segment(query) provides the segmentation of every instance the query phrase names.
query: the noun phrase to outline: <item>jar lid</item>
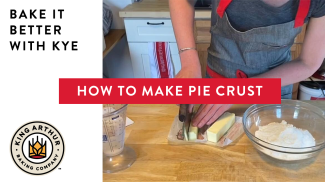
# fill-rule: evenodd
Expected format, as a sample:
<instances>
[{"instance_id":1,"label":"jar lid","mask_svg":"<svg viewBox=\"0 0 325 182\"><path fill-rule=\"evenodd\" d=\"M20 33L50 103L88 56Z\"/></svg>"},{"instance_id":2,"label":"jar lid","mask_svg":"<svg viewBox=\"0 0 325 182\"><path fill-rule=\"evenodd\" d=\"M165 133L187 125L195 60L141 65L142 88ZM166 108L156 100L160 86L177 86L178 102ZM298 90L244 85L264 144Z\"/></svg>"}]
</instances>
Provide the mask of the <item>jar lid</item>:
<instances>
[{"instance_id":1,"label":"jar lid","mask_svg":"<svg viewBox=\"0 0 325 182\"><path fill-rule=\"evenodd\" d=\"M321 89L325 90L325 82L323 81L302 81L304 82L300 82L300 84L308 88L317 90Z\"/></svg>"}]
</instances>

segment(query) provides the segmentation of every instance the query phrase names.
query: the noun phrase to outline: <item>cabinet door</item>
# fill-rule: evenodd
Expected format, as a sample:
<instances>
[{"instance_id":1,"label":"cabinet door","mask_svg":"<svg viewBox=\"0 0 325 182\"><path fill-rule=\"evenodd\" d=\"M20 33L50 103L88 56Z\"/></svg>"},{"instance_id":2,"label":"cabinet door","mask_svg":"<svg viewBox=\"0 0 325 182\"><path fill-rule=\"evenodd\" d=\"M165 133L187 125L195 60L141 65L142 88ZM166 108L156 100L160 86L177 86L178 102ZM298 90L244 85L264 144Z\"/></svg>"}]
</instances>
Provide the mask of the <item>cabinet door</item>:
<instances>
[{"instance_id":1,"label":"cabinet door","mask_svg":"<svg viewBox=\"0 0 325 182\"><path fill-rule=\"evenodd\" d=\"M150 58L149 57L148 43L129 43L129 45L131 60L135 79L136 78L151 78ZM174 70L174 75L175 75L179 72L180 68L180 60L176 43L170 43L171 57Z\"/></svg>"},{"instance_id":2,"label":"cabinet door","mask_svg":"<svg viewBox=\"0 0 325 182\"><path fill-rule=\"evenodd\" d=\"M209 44L197 44L197 46L198 54L201 66L201 68L202 78L206 78L206 69L207 65L208 51L207 51L209 46L211 45Z\"/></svg>"},{"instance_id":3,"label":"cabinet door","mask_svg":"<svg viewBox=\"0 0 325 182\"><path fill-rule=\"evenodd\" d=\"M211 27L211 21L209 20L196 20L195 22L194 31L195 39L197 44L198 54L201 66L201 68L202 78L206 78L206 74L207 60L208 53L207 50L210 45L211 39L211 35L210 31Z\"/></svg>"},{"instance_id":4,"label":"cabinet door","mask_svg":"<svg viewBox=\"0 0 325 182\"><path fill-rule=\"evenodd\" d=\"M178 73L181 69L181 63L177 43L170 43L170 46L171 56L174 68L175 75L179 74Z\"/></svg>"},{"instance_id":5,"label":"cabinet door","mask_svg":"<svg viewBox=\"0 0 325 182\"><path fill-rule=\"evenodd\" d=\"M211 35L210 31L211 27L211 21L209 20L197 20L195 21L194 32L195 40L197 44L209 44L211 41Z\"/></svg>"}]
</instances>

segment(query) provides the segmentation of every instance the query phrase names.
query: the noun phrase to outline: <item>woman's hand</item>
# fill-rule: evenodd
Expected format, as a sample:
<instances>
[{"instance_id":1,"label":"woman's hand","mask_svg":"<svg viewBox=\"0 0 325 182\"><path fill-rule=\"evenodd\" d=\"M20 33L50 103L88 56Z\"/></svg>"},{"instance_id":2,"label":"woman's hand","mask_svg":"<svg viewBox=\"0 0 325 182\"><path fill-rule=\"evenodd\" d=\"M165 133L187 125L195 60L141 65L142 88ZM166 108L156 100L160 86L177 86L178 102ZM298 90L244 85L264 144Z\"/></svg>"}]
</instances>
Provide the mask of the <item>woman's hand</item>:
<instances>
[{"instance_id":1,"label":"woman's hand","mask_svg":"<svg viewBox=\"0 0 325 182\"><path fill-rule=\"evenodd\" d=\"M175 77L176 78L202 78L200 61L199 60L198 54L196 50L189 50L184 52L180 54L182 68L181 69L179 72Z\"/></svg>"},{"instance_id":2,"label":"woman's hand","mask_svg":"<svg viewBox=\"0 0 325 182\"><path fill-rule=\"evenodd\" d=\"M195 115L193 119L192 124L193 126L201 128L206 125L211 125L225 112L230 109L232 105L230 104L202 104Z\"/></svg>"},{"instance_id":3,"label":"woman's hand","mask_svg":"<svg viewBox=\"0 0 325 182\"><path fill-rule=\"evenodd\" d=\"M175 77L176 78L202 78L201 72L200 68L194 67L190 67L191 66L187 67L183 67L180 71Z\"/></svg>"}]
</instances>

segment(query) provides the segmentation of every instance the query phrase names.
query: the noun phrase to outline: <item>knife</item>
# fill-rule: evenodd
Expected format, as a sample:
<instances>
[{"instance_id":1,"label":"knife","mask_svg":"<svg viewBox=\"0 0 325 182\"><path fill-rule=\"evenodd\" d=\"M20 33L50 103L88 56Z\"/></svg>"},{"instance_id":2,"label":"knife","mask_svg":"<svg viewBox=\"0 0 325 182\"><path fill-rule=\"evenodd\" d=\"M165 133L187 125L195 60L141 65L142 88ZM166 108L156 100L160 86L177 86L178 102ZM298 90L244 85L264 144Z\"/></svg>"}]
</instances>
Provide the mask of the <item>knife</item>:
<instances>
[{"instance_id":1,"label":"knife","mask_svg":"<svg viewBox=\"0 0 325 182\"><path fill-rule=\"evenodd\" d=\"M189 104L181 104L180 106L179 115L179 119L182 123L183 121L183 132L184 140L187 141L189 140L188 135L188 133L191 121L192 115L193 114L189 112Z\"/></svg>"},{"instance_id":2,"label":"knife","mask_svg":"<svg viewBox=\"0 0 325 182\"><path fill-rule=\"evenodd\" d=\"M181 104L179 108L179 120L182 122L184 122L186 118L187 110L188 107L187 104Z\"/></svg>"}]
</instances>

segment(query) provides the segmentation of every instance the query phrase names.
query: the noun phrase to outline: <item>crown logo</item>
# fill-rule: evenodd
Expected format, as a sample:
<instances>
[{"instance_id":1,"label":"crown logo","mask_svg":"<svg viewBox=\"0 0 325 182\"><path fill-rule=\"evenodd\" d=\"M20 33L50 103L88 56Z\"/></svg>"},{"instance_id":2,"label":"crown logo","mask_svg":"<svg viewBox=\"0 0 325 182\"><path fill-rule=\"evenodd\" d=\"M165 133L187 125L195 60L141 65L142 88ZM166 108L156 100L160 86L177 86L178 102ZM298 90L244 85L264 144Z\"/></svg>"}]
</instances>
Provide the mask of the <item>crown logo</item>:
<instances>
[{"instance_id":1,"label":"crown logo","mask_svg":"<svg viewBox=\"0 0 325 182\"><path fill-rule=\"evenodd\" d=\"M29 157L34 159L38 159L45 158L46 156L46 149L45 151L46 144L46 140L43 145L43 138L41 138L41 144L38 140L38 136L37 135L37 139L35 143L34 142L34 137L32 140L32 145L29 140L29 144L30 148L29 153Z\"/></svg>"}]
</instances>

